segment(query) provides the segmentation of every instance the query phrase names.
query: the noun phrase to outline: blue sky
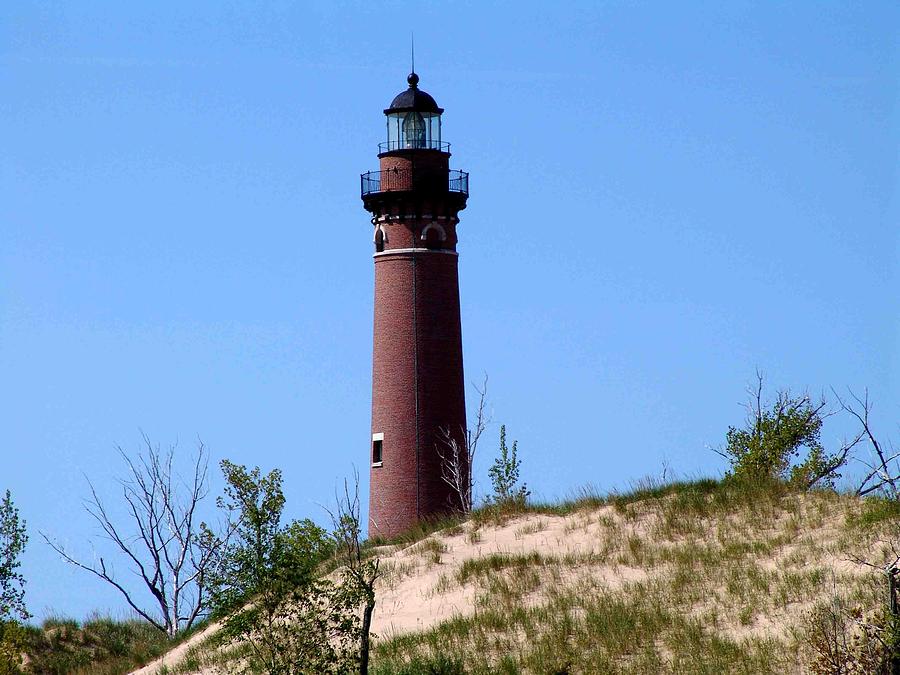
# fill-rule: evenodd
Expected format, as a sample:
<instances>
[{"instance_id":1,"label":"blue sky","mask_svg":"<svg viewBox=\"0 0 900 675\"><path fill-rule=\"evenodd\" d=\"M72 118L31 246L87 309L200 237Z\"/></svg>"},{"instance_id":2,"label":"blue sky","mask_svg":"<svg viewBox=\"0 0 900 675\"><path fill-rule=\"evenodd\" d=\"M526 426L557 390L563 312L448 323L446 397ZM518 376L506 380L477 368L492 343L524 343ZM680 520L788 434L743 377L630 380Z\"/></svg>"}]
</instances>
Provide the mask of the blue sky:
<instances>
[{"instance_id":1,"label":"blue sky","mask_svg":"<svg viewBox=\"0 0 900 675\"><path fill-rule=\"evenodd\" d=\"M684 475L721 473L722 463L711 450L743 416L744 388L760 367L773 389L870 388L879 429L895 434L900 394L898 375L898 7L893 3L259 3L42 3L13 0L0 6L0 424L4 430L0 489L10 488L33 537L24 559L29 607L36 616L122 610L116 594L61 562L36 534L41 529L89 558L96 528L81 509L88 475L113 504L121 468L114 447L138 449L141 431L187 458L201 437L214 458L284 470L288 516L320 519L339 479L366 464L370 409L372 291L371 226L359 199L359 173L377 168L377 145L384 135L383 109L406 84L410 30L415 30L420 85L445 108L443 138L453 144L452 166L470 171L471 197L459 228L463 334L467 381L489 374L492 415L519 443L524 478L538 497L557 498L588 482L607 490L669 466ZM480 480L496 447L496 424L482 450ZM834 418L823 435L832 444L848 429Z\"/></svg>"}]
</instances>

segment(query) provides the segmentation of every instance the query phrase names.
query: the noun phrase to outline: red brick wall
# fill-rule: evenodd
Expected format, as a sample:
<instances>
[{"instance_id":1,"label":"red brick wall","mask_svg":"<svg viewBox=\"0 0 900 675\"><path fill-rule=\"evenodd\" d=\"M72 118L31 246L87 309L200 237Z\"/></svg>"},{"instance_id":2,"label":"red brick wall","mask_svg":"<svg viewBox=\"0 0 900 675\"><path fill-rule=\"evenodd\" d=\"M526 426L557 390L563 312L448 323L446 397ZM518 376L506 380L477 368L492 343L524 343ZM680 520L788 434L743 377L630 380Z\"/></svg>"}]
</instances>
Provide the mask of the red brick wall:
<instances>
[{"instance_id":1,"label":"red brick wall","mask_svg":"<svg viewBox=\"0 0 900 675\"><path fill-rule=\"evenodd\" d=\"M442 480L436 446L439 428L450 428L460 443L466 426L457 261L456 254L424 251L413 253L394 253L376 256L374 328L372 433L383 433L383 466L371 468L369 535L393 536L411 527L417 520L436 516L451 509L451 491ZM389 249L419 247L418 234L425 223L406 224L394 222L383 225L388 232Z\"/></svg>"},{"instance_id":2,"label":"red brick wall","mask_svg":"<svg viewBox=\"0 0 900 675\"><path fill-rule=\"evenodd\" d=\"M431 182L445 185L449 168L449 154L437 151L423 150L413 150L408 152L398 151L380 156L381 182L381 191L413 190L413 177L414 174L418 185L425 185Z\"/></svg>"},{"instance_id":3,"label":"red brick wall","mask_svg":"<svg viewBox=\"0 0 900 675\"><path fill-rule=\"evenodd\" d=\"M414 169L421 170L431 170L442 171L446 174L449 169L449 153L427 150L411 150L406 152L396 151L381 156L379 161L381 171L397 169L402 170Z\"/></svg>"},{"instance_id":4,"label":"red brick wall","mask_svg":"<svg viewBox=\"0 0 900 675\"><path fill-rule=\"evenodd\" d=\"M460 443L463 439L466 422L459 293L458 286L458 257L454 255L435 253L420 255L417 264L417 300L420 431L421 453L428 460L421 462L424 468L420 472L420 503L423 516L431 516L448 511L452 504L453 495L441 478L440 463L436 446L441 442L438 432L440 428L449 428Z\"/></svg>"}]
</instances>

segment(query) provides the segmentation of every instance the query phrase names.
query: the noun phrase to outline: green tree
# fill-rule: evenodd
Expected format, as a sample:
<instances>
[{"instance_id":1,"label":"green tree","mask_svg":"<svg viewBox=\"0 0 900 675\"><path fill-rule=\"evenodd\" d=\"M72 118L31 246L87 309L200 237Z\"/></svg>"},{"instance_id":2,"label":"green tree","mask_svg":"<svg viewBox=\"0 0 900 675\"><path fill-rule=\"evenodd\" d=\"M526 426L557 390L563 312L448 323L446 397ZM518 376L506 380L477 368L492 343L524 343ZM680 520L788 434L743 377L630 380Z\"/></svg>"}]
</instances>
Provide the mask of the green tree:
<instances>
[{"instance_id":1,"label":"green tree","mask_svg":"<svg viewBox=\"0 0 900 675\"><path fill-rule=\"evenodd\" d=\"M276 469L263 476L258 468L250 470L225 460L221 464L227 485L219 504L235 521L235 536L222 552L211 575L212 596L216 613L225 617L223 636L231 644L243 644L250 648L250 657L243 667L246 672L265 672L271 675L292 675L302 673L344 673L356 666L357 616L360 598L355 588L318 577L315 568L334 551L334 542L327 532L309 520L295 521L282 526L284 500L281 472Z\"/></svg>"},{"instance_id":2,"label":"green tree","mask_svg":"<svg viewBox=\"0 0 900 675\"><path fill-rule=\"evenodd\" d=\"M20 559L28 540L25 521L20 519L18 510L13 503L10 491L8 489L0 505L0 622L16 618L27 620L30 616L26 609L24 598L25 579L19 571L21 564Z\"/></svg>"},{"instance_id":3,"label":"green tree","mask_svg":"<svg viewBox=\"0 0 900 675\"><path fill-rule=\"evenodd\" d=\"M489 470L489 475L493 488L493 494L490 500L494 505L505 507L523 507L530 492L524 483L519 486L519 474L521 461L517 457L517 441L514 440L511 448L507 448L505 425L501 425L499 454Z\"/></svg>"},{"instance_id":4,"label":"green tree","mask_svg":"<svg viewBox=\"0 0 900 675\"><path fill-rule=\"evenodd\" d=\"M20 557L24 550L28 540L25 521L20 519L18 510L14 504L9 489L0 503L0 675L10 675L19 672L25 644L25 636L20 621L26 621L30 616L26 608L24 597L25 591L25 580L19 569L21 565Z\"/></svg>"},{"instance_id":5,"label":"green tree","mask_svg":"<svg viewBox=\"0 0 900 675\"><path fill-rule=\"evenodd\" d=\"M719 453L730 462L730 469L727 475L735 478L754 480L783 480L805 489L818 485L833 486L835 479L840 477L839 469L846 463L849 452L861 439L861 434L834 453L829 453L822 444L820 438L823 421L828 416L827 401L823 398L814 402L808 394L794 395L787 391L779 391L771 405L765 402L763 396L763 378L758 373L756 390L752 391L747 420L743 428L729 427L724 451Z\"/></svg>"}]
</instances>

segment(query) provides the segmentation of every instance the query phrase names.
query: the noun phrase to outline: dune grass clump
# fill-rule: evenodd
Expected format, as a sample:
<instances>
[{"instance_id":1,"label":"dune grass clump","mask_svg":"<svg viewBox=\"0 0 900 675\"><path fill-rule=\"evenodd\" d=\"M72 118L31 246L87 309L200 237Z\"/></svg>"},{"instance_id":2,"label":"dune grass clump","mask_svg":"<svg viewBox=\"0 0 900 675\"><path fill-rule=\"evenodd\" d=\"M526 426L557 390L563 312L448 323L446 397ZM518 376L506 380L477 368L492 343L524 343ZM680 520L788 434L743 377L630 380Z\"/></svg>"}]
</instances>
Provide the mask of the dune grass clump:
<instances>
[{"instance_id":1,"label":"dune grass clump","mask_svg":"<svg viewBox=\"0 0 900 675\"><path fill-rule=\"evenodd\" d=\"M135 619L119 620L104 616L94 616L82 622L66 617L49 617L38 627L27 627L27 644L28 664L25 672L39 673L51 675L117 675L128 672L159 656L173 645L168 638L156 628L144 621Z\"/></svg>"}]
</instances>

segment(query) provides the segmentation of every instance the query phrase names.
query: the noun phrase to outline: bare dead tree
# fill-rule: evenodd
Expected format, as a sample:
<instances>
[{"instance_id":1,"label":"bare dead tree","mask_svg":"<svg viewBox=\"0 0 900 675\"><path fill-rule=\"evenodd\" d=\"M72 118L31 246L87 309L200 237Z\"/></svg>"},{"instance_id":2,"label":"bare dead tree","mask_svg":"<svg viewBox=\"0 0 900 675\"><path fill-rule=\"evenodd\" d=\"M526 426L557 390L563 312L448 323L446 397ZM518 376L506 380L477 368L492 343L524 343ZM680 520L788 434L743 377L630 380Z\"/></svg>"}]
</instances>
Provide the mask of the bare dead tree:
<instances>
[{"instance_id":1,"label":"bare dead tree","mask_svg":"<svg viewBox=\"0 0 900 675\"><path fill-rule=\"evenodd\" d=\"M486 412L486 398L488 379L486 373L480 386L474 387L479 396L474 427L469 429L460 429L460 433L455 435L449 427L439 428L436 450L440 460L442 480L451 488L454 500L459 502L453 506L459 509L461 513L468 513L472 510L474 498L474 489L473 466L479 440L490 420Z\"/></svg>"},{"instance_id":2,"label":"bare dead tree","mask_svg":"<svg viewBox=\"0 0 900 675\"><path fill-rule=\"evenodd\" d=\"M869 419L872 405L866 388L861 398L849 390L849 400L842 399L835 391L834 395L842 409L858 421L861 428L860 437L867 440L873 455L872 461L860 460L869 470L858 486L857 495L862 496L880 491L884 492L892 499L900 499L900 455L888 441L887 447L879 440L872 429Z\"/></svg>"},{"instance_id":3,"label":"bare dead tree","mask_svg":"<svg viewBox=\"0 0 900 675\"><path fill-rule=\"evenodd\" d=\"M115 522L92 482L87 479L91 495L84 503L84 508L100 526L105 536L127 561L153 599L156 609L152 610L138 602L129 587L117 579L113 569L104 557L98 555L93 563L80 560L41 531L41 536L65 561L98 577L118 590L132 609L158 629L171 637L193 625L208 609L208 575L218 550L230 536L233 527L227 523L217 535L198 519L197 506L208 494L208 451L200 441L189 479L183 481L174 470L174 446L163 452L142 433L144 448L133 459L121 447L117 448L128 469L127 477L118 480L129 521L127 526Z\"/></svg>"},{"instance_id":4,"label":"bare dead tree","mask_svg":"<svg viewBox=\"0 0 900 675\"><path fill-rule=\"evenodd\" d=\"M360 514L359 481L358 472L354 469L353 488L345 478L342 494L336 494L336 505L333 510L326 507L333 523L339 561L344 565L345 579L355 586L361 597L362 610L361 625L359 636L359 671L361 675L367 675L370 649L372 615L376 604L376 593L375 584L381 575L380 558L366 555L362 545L363 538Z\"/></svg>"}]
</instances>

